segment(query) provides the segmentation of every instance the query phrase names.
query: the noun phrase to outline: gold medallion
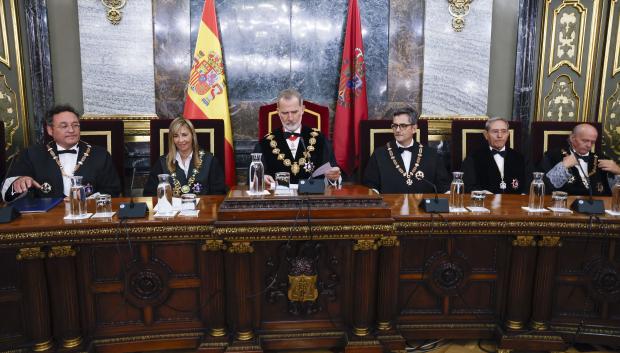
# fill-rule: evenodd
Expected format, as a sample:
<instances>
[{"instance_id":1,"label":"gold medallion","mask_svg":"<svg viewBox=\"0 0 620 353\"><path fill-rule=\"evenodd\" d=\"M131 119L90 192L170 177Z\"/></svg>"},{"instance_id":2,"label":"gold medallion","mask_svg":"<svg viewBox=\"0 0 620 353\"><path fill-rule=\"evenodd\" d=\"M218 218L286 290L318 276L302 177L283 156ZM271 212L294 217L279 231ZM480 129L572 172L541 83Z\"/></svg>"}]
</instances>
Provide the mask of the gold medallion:
<instances>
[{"instance_id":1,"label":"gold medallion","mask_svg":"<svg viewBox=\"0 0 620 353\"><path fill-rule=\"evenodd\" d=\"M300 168L296 161L291 167L291 172L295 175L299 173L300 169Z\"/></svg>"},{"instance_id":2,"label":"gold medallion","mask_svg":"<svg viewBox=\"0 0 620 353\"><path fill-rule=\"evenodd\" d=\"M277 142L275 140L271 140L270 145L271 148L276 148L277 146Z\"/></svg>"},{"instance_id":3,"label":"gold medallion","mask_svg":"<svg viewBox=\"0 0 620 353\"><path fill-rule=\"evenodd\" d=\"M183 185L181 188L181 192L185 194L185 193L189 193L190 191L190 187L187 185Z\"/></svg>"},{"instance_id":4,"label":"gold medallion","mask_svg":"<svg viewBox=\"0 0 620 353\"><path fill-rule=\"evenodd\" d=\"M303 165L304 164L306 163L306 159L302 157L302 158L299 159L299 164Z\"/></svg>"},{"instance_id":5,"label":"gold medallion","mask_svg":"<svg viewBox=\"0 0 620 353\"><path fill-rule=\"evenodd\" d=\"M283 163L284 165L288 167L291 166L291 161L289 159L285 159Z\"/></svg>"},{"instance_id":6,"label":"gold medallion","mask_svg":"<svg viewBox=\"0 0 620 353\"><path fill-rule=\"evenodd\" d=\"M284 154L279 154L277 157L278 160L284 160L285 156Z\"/></svg>"},{"instance_id":7,"label":"gold medallion","mask_svg":"<svg viewBox=\"0 0 620 353\"><path fill-rule=\"evenodd\" d=\"M307 147L307 150L311 152L313 152L315 150L314 146L311 145Z\"/></svg>"},{"instance_id":8,"label":"gold medallion","mask_svg":"<svg viewBox=\"0 0 620 353\"><path fill-rule=\"evenodd\" d=\"M272 151L272 153L277 155L278 154L280 153L280 149L278 148L274 148Z\"/></svg>"},{"instance_id":9,"label":"gold medallion","mask_svg":"<svg viewBox=\"0 0 620 353\"><path fill-rule=\"evenodd\" d=\"M309 139L309 143L312 145L316 144L317 140L316 142L316 138L312 137Z\"/></svg>"}]
</instances>

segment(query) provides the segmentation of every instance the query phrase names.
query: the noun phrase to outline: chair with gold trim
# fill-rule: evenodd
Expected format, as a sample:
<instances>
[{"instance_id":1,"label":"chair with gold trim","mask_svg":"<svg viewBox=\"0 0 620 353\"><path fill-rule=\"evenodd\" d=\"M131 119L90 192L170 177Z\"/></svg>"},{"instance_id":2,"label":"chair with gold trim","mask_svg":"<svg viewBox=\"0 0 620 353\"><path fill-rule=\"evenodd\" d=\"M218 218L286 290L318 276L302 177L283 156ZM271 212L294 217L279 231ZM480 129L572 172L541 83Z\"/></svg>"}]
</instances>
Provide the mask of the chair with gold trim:
<instances>
[{"instance_id":1,"label":"chair with gold trim","mask_svg":"<svg viewBox=\"0 0 620 353\"><path fill-rule=\"evenodd\" d=\"M461 170L462 162L466 158L467 154L472 152L483 146L488 146L488 142L484 138L483 132L485 131L485 126L486 120L474 119L463 119L461 120L453 120L451 126L451 170L456 171ZM509 121L509 137L506 145L517 151L521 151L521 123L517 121Z\"/></svg>"},{"instance_id":2,"label":"chair with gold trim","mask_svg":"<svg viewBox=\"0 0 620 353\"><path fill-rule=\"evenodd\" d=\"M220 119L191 119L192 123L196 131L198 142L201 149L211 152L218 160L221 165L224 166L224 121ZM168 140L169 126L173 119L154 119L150 121L150 155L151 165L157 162L158 157L167 153L168 149Z\"/></svg>"},{"instance_id":3,"label":"chair with gold trim","mask_svg":"<svg viewBox=\"0 0 620 353\"><path fill-rule=\"evenodd\" d=\"M375 148L380 146L384 146L390 141L394 139L394 135L391 126L392 120L383 119L381 120L364 120L360 122L360 142L359 165L358 179L361 182L367 164ZM416 141L424 145L428 145L428 120L423 119L419 119L417 123L417 132L415 136Z\"/></svg>"},{"instance_id":4,"label":"chair with gold trim","mask_svg":"<svg viewBox=\"0 0 620 353\"><path fill-rule=\"evenodd\" d=\"M583 122L552 122L534 121L531 126L531 145L532 161L537 165L540 163L545 152L552 149L565 147L568 139L574 127ZM593 152L601 152L601 131L602 127L601 123L587 122L597 129L599 138L597 140L595 146L593 146Z\"/></svg>"},{"instance_id":5,"label":"chair with gold trim","mask_svg":"<svg viewBox=\"0 0 620 353\"><path fill-rule=\"evenodd\" d=\"M329 110L328 108L309 101L304 101L304 112L302 118L302 125L311 128L316 128L324 134L329 140ZM270 104L259 107L258 138L260 139L272 131L281 127L282 124L277 112L277 103Z\"/></svg>"}]
</instances>

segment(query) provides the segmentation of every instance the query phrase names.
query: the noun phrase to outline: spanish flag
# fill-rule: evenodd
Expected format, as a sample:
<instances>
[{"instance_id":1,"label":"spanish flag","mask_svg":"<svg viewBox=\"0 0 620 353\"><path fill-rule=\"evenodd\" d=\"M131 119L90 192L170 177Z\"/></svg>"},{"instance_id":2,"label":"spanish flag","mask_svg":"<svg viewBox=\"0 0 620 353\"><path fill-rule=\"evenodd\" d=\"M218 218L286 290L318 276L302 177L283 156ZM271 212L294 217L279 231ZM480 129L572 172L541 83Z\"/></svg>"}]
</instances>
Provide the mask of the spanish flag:
<instances>
[{"instance_id":1,"label":"spanish flag","mask_svg":"<svg viewBox=\"0 0 620 353\"><path fill-rule=\"evenodd\" d=\"M227 185L232 186L236 184L235 167L232 130L228 106L228 102L223 60L216 15L214 0L205 0L202 16L193 57L191 70L189 78L183 116L189 119L224 119L225 133L225 156L224 167Z\"/></svg>"}]
</instances>

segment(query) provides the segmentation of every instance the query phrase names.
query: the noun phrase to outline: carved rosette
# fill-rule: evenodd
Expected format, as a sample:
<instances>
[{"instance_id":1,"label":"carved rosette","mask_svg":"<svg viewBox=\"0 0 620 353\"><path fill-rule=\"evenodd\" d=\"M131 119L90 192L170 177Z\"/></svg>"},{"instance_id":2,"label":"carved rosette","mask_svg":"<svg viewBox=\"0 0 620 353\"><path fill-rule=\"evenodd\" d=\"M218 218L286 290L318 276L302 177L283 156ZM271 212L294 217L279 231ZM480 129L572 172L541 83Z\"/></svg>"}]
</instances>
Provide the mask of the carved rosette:
<instances>
[{"instance_id":1,"label":"carved rosette","mask_svg":"<svg viewBox=\"0 0 620 353\"><path fill-rule=\"evenodd\" d=\"M456 295L468 284L471 271L470 265L464 257L457 255L451 256L443 252L435 254L429 261L425 273L426 281L430 288L438 295L444 296L445 295L449 296Z\"/></svg>"},{"instance_id":2,"label":"carved rosette","mask_svg":"<svg viewBox=\"0 0 620 353\"><path fill-rule=\"evenodd\" d=\"M361 239L356 241L353 248L354 251L363 251L376 250L378 249L378 245L375 241L374 239Z\"/></svg>"},{"instance_id":3,"label":"carved rosette","mask_svg":"<svg viewBox=\"0 0 620 353\"><path fill-rule=\"evenodd\" d=\"M41 259L45 258L45 254L41 249L40 247L33 247L31 248L25 248L19 249L19 253L15 256L18 261L24 260L28 260Z\"/></svg>"},{"instance_id":4,"label":"carved rosette","mask_svg":"<svg viewBox=\"0 0 620 353\"><path fill-rule=\"evenodd\" d=\"M125 284L124 295L128 302L134 306L139 308L143 308L149 306L156 306L164 302L168 297L170 292L169 281L169 270L162 263L152 261L147 263L137 263L128 268L125 279Z\"/></svg>"},{"instance_id":5,"label":"carved rosette","mask_svg":"<svg viewBox=\"0 0 620 353\"><path fill-rule=\"evenodd\" d=\"M250 242L233 242L228 246L227 251L230 253L236 253L240 254L247 253L252 253L254 252L254 248L252 246Z\"/></svg>"},{"instance_id":6,"label":"carved rosette","mask_svg":"<svg viewBox=\"0 0 620 353\"><path fill-rule=\"evenodd\" d=\"M607 259L599 258L588 263L585 268L588 282L588 290L591 296L597 300L605 302L616 302L620 300L620 267L615 263Z\"/></svg>"}]
</instances>

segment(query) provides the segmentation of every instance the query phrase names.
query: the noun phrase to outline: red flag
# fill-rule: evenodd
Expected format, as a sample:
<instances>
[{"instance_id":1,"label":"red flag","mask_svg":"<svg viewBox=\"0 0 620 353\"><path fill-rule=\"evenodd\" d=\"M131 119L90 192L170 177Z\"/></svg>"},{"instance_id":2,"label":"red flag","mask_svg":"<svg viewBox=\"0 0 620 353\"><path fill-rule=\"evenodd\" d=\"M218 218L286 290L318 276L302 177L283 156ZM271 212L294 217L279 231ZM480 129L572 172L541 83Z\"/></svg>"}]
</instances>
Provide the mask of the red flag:
<instances>
[{"instance_id":1,"label":"red flag","mask_svg":"<svg viewBox=\"0 0 620 353\"><path fill-rule=\"evenodd\" d=\"M232 186L236 184L235 169L235 163L231 123L229 114L227 92L224 70L224 64L219 36L214 0L205 0L203 11L192 62L192 66L189 78L183 117L190 119L224 119L225 133L225 156L224 167L227 185Z\"/></svg>"},{"instance_id":2,"label":"red flag","mask_svg":"<svg viewBox=\"0 0 620 353\"><path fill-rule=\"evenodd\" d=\"M349 0L348 15L338 93L333 140L336 160L341 168L350 175L357 166L359 150L359 122L368 119L364 52L363 48L361 22L357 0Z\"/></svg>"}]
</instances>

